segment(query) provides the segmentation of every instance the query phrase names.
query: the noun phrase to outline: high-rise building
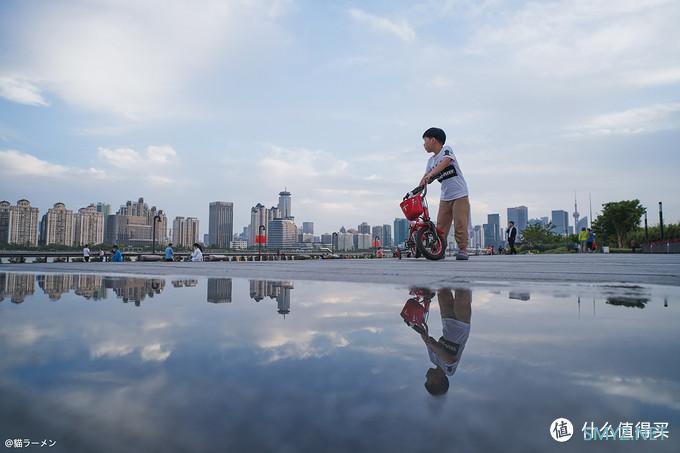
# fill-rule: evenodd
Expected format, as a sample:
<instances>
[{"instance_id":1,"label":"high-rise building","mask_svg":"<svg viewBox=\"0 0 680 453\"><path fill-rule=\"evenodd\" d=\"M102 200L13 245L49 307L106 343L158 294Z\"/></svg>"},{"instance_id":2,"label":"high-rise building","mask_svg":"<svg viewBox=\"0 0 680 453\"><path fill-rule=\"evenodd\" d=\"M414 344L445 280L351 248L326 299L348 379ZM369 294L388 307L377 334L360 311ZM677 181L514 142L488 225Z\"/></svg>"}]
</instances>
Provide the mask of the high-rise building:
<instances>
[{"instance_id":1,"label":"high-rise building","mask_svg":"<svg viewBox=\"0 0 680 453\"><path fill-rule=\"evenodd\" d=\"M194 243L199 242L199 220L194 217L188 217L176 216L173 223L172 241L174 245L182 247L189 247Z\"/></svg>"},{"instance_id":2,"label":"high-rise building","mask_svg":"<svg viewBox=\"0 0 680 453\"><path fill-rule=\"evenodd\" d=\"M104 242L104 212L98 211L94 203L88 206L80 209L75 216L75 244L81 246L87 244L100 244Z\"/></svg>"},{"instance_id":3,"label":"high-rise building","mask_svg":"<svg viewBox=\"0 0 680 453\"><path fill-rule=\"evenodd\" d=\"M345 232L346 233L338 233L338 239L337 250L348 251L353 250L354 246L353 235L354 234Z\"/></svg>"},{"instance_id":4,"label":"high-rise building","mask_svg":"<svg viewBox=\"0 0 680 453\"><path fill-rule=\"evenodd\" d=\"M580 218L576 226L576 234L581 231L582 228L588 228L588 216L583 216L585 217Z\"/></svg>"},{"instance_id":5,"label":"high-rise building","mask_svg":"<svg viewBox=\"0 0 680 453\"><path fill-rule=\"evenodd\" d=\"M372 236L373 241L377 238L380 242L381 246L384 245L383 234L383 228L381 225L377 225L372 227L372 232L371 230Z\"/></svg>"},{"instance_id":6,"label":"high-rise building","mask_svg":"<svg viewBox=\"0 0 680 453\"><path fill-rule=\"evenodd\" d=\"M405 242L408 238L409 230L409 221L404 218L395 218L394 223L394 241L395 245L399 246Z\"/></svg>"},{"instance_id":7,"label":"high-rise building","mask_svg":"<svg viewBox=\"0 0 680 453\"><path fill-rule=\"evenodd\" d=\"M302 230L303 234L314 234L314 223L312 222L303 222Z\"/></svg>"},{"instance_id":8,"label":"high-rise building","mask_svg":"<svg viewBox=\"0 0 680 453\"><path fill-rule=\"evenodd\" d=\"M292 217L291 197L291 193L284 189L284 191L280 192L279 195L278 209L281 218L286 219Z\"/></svg>"},{"instance_id":9,"label":"high-rise building","mask_svg":"<svg viewBox=\"0 0 680 453\"><path fill-rule=\"evenodd\" d=\"M553 233L560 235L566 235L569 230L569 215L567 211L561 210L553 210L551 213L551 222L553 225Z\"/></svg>"},{"instance_id":10,"label":"high-rise building","mask_svg":"<svg viewBox=\"0 0 680 453\"><path fill-rule=\"evenodd\" d=\"M472 230L472 234L470 237L470 248L482 248L484 244L483 239L483 231L481 225L475 225Z\"/></svg>"},{"instance_id":11,"label":"high-rise building","mask_svg":"<svg viewBox=\"0 0 680 453\"><path fill-rule=\"evenodd\" d=\"M358 232L361 234L371 234L371 226L366 222L362 222L358 227Z\"/></svg>"},{"instance_id":12,"label":"high-rise building","mask_svg":"<svg viewBox=\"0 0 680 453\"><path fill-rule=\"evenodd\" d=\"M219 248L229 248L233 235L233 202L228 202L217 201L209 203L209 226L208 230L209 242L208 246Z\"/></svg>"},{"instance_id":13,"label":"high-rise building","mask_svg":"<svg viewBox=\"0 0 680 453\"><path fill-rule=\"evenodd\" d=\"M383 240L382 245L385 247L392 247L393 244L392 239L392 226L390 225L385 224L382 226L383 230Z\"/></svg>"},{"instance_id":14,"label":"high-rise building","mask_svg":"<svg viewBox=\"0 0 680 453\"><path fill-rule=\"evenodd\" d=\"M43 216L41 236L41 242L45 245L50 245L52 244L70 246L74 245L76 223L73 211L65 208L65 204L57 201L52 208L48 209L48 212Z\"/></svg>"},{"instance_id":15,"label":"high-rise building","mask_svg":"<svg viewBox=\"0 0 680 453\"><path fill-rule=\"evenodd\" d=\"M8 243L31 246L37 246L38 242L38 220L39 212L38 208L31 207L30 202L25 199L17 200L17 205L9 206L8 227Z\"/></svg>"},{"instance_id":16,"label":"high-rise building","mask_svg":"<svg viewBox=\"0 0 680 453\"><path fill-rule=\"evenodd\" d=\"M528 208L525 206L521 206L517 207L512 207L507 209L507 213L508 225L510 221L514 221L514 222L519 234L528 226Z\"/></svg>"},{"instance_id":17,"label":"high-rise building","mask_svg":"<svg viewBox=\"0 0 680 453\"><path fill-rule=\"evenodd\" d=\"M107 229L108 223L107 221L108 217L111 213L111 205L107 203L101 202L95 203L90 203L95 205L97 212L102 213L104 221L104 240L107 236Z\"/></svg>"},{"instance_id":18,"label":"high-rise building","mask_svg":"<svg viewBox=\"0 0 680 453\"><path fill-rule=\"evenodd\" d=\"M251 208L251 216L248 245L253 246L259 245L256 242L256 236L262 234L266 235L268 241L269 231L269 209L265 208L265 206L260 203ZM262 231L263 227L265 231Z\"/></svg>"},{"instance_id":19,"label":"high-rise building","mask_svg":"<svg viewBox=\"0 0 680 453\"><path fill-rule=\"evenodd\" d=\"M274 219L269 224L269 228L267 242L267 247L279 249L292 248L295 246L297 238L297 229L293 221L289 219Z\"/></svg>"},{"instance_id":20,"label":"high-rise building","mask_svg":"<svg viewBox=\"0 0 680 453\"><path fill-rule=\"evenodd\" d=\"M500 214L488 214L487 219L487 224L483 224L484 240L484 247L494 246L494 248L498 248L499 245L502 245L500 225Z\"/></svg>"},{"instance_id":21,"label":"high-rise building","mask_svg":"<svg viewBox=\"0 0 680 453\"><path fill-rule=\"evenodd\" d=\"M371 236L370 234L363 233L359 233L355 236L357 236L356 247L359 250L366 250L370 249L372 245Z\"/></svg>"},{"instance_id":22,"label":"high-rise building","mask_svg":"<svg viewBox=\"0 0 680 453\"><path fill-rule=\"evenodd\" d=\"M152 205L150 209L141 196L136 203L128 200L126 204L121 206L115 215L109 215L106 221L106 230L105 241L108 243L114 243L141 246L147 246L151 245L155 235L156 242L167 242L168 227L167 226L167 218L163 212Z\"/></svg>"},{"instance_id":23,"label":"high-rise building","mask_svg":"<svg viewBox=\"0 0 680 453\"><path fill-rule=\"evenodd\" d=\"M2 200L4 201L0 201L0 244L7 244L9 240L10 206L11 206L10 202Z\"/></svg>"},{"instance_id":24,"label":"high-rise building","mask_svg":"<svg viewBox=\"0 0 680 453\"><path fill-rule=\"evenodd\" d=\"M328 245L328 246L332 245L332 234L326 233L325 233L321 235L321 243L324 245Z\"/></svg>"}]
</instances>

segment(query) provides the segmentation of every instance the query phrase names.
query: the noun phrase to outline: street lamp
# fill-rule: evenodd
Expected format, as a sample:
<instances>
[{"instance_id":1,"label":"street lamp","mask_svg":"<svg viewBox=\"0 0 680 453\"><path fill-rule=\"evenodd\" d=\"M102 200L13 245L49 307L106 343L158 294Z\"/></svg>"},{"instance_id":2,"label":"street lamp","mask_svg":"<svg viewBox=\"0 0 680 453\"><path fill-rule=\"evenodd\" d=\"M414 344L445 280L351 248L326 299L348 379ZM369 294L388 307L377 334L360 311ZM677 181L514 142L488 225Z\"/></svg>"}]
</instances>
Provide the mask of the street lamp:
<instances>
[{"instance_id":1,"label":"street lamp","mask_svg":"<svg viewBox=\"0 0 680 453\"><path fill-rule=\"evenodd\" d=\"M162 218L163 212L162 210L159 210L153 219L152 236L152 254L155 254L156 236L156 222L160 222Z\"/></svg>"}]
</instances>

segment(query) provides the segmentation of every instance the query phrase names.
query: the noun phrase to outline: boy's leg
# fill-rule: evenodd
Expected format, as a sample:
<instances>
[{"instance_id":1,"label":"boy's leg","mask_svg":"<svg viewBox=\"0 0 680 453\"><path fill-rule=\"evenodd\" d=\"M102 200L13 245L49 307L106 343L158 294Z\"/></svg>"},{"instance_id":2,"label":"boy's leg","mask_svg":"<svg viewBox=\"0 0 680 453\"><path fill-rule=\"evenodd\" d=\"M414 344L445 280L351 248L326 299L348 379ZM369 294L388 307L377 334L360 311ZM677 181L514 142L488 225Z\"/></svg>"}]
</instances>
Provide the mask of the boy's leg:
<instances>
[{"instance_id":1,"label":"boy's leg","mask_svg":"<svg viewBox=\"0 0 680 453\"><path fill-rule=\"evenodd\" d=\"M454 200L453 209L453 214L455 233L455 237L459 250L463 251L467 251L468 243L468 231L470 207L468 195L467 196Z\"/></svg>"},{"instance_id":2,"label":"boy's leg","mask_svg":"<svg viewBox=\"0 0 680 453\"><path fill-rule=\"evenodd\" d=\"M442 230L445 238L447 237L453 222L454 218L454 207L455 199L450 201L440 201L437 219L437 228Z\"/></svg>"}]
</instances>

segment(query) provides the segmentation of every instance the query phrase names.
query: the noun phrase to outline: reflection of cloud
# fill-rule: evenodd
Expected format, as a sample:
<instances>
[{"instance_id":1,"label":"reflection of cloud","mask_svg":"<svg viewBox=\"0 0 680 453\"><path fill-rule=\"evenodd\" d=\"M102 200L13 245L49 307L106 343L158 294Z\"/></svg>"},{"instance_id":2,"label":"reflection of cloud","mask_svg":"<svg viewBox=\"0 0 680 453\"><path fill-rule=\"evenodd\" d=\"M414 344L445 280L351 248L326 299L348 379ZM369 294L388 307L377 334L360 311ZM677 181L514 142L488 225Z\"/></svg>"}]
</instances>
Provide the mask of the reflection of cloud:
<instances>
[{"instance_id":1,"label":"reflection of cloud","mask_svg":"<svg viewBox=\"0 0 680 453\"><path fill-rule=\"evenodd\" d=\"M576 383L581 386L590 387L605 394L622 398L630 398L645 404L653 404L666 407L676 411L680 410L680 383L667 380L662 380L641 376L604 376L580 373L582 374L575 373Z\"/></svg>"},{"instance_id":2,"label":"reflection of cloud","mask_svg":"<svg viewBox=\"0 0 680 453\"><path fill-rule=\"evenodd\" d=\"M144 361L165 361L171 355L172 351L167 349L167 346L158 343L142 346L115 342L111 341L94 345L90 349L90 355L92 359L103 358L118 358L130 355L135 352L139 352L140 357Z\"/></svg>"},{"instance_id":3,"label":"reflection of cloud","mask_svg":"<svg viewBox=\"0 0 680 453\"><path fill-rule=\"evenodd\" d=\"M279 332L274 334L268 338L259 340L257 345L262 348L268 350L269 356L267 362L269 363L287 359L299 359L313 357L321 357L331 354L335 349L347 347L350 343L344 336L336 332L326 332L305 331L301 332Z\"/></svg>"}]
</instances>

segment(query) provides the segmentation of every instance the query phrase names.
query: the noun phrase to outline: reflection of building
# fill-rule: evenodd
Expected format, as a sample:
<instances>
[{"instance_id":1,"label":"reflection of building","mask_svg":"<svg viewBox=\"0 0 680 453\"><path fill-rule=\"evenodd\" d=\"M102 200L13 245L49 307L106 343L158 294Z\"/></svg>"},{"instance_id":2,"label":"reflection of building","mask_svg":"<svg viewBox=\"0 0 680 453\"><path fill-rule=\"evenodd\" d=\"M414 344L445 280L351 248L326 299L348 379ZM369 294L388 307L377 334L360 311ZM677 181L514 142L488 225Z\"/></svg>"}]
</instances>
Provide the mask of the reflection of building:
<instances>
[{"instance_id":1,"label":"reflection of building","mask_svg":"<svg viewBox=\"0 0 680 453\"><path fill-rule=\"evenodd\" d=\"M26 295L33 295L35 290L35 274L21 274L7 273L5 274L0 274L0 301L2 301L6 295L10 296L12 302L18 304L24 302Z\"/></svg>"},{"instance_id":2,"label":"reflection of building","mask_svg":"<svg viewBox=\"0 0 680 453\"><path fill-rule=\"evenodd\" d=\"M76 295L89 299L93 299L97 300L106 298L106 289L104 286L102 276L93 274L49 274L47 275L38 275L37 278L38 285L47 296L52 300L59 300L63 294L67 293L74 289Z\"/></svg>"},{"instance_id":3,"label":"reflection of building","mask_svg":"<svg viewBox=\"0 0 680 453\"><path fill-rule=\"evenodd\" d=\"M286 314L290 313L291 301L291 290L294 289L293 283L289 281L277 281L255 280L250 280L250 297L258 302L267 297L277 300L277 312L285 316Z\"/></svg>"},{"instance_id":4,"label":"reflection of building","mask_svg":"<svg viewBox=\"0 0 680 453\"><path fill-rule=\"evenodd\" d=\"M232 279L228 278L208 278L207 302L220 303L224 302L228 303L232 302Z\"/></svg>"},{"instance_id":5,"label":"reflection of building","mask_svg":"<svg viewBox=\"0 0 680 453\"><path fill-rule=\"evenodd\" d=\"M73 288L73 276L69 274L49 274L47 275L38 275L37 278L38 285L47 296L53 301L61 299L62 294L67 293Z\"/></svg>"},{"instance_id":6,"label":"reflection of building","mask_svg":"<svg viewBox=\"0 0 680 453\"><path fill-rule=\"evenodd\" d=\"M185 279L183 280L175 280L171 281L171 283L175 288L186 287L193 287L197 286L198 282L198 280L194 279Z\"/></svg>"},{"instance_id":7,"label":"reflection of building","mask_svg":"<svg viewBox=\"0 0 680 453\"><path fill-rule=\"evenodd\" d=\"M160 294L165 286L165 279L151 279L123 277L112 277L104 279L106 288L111 288L118 298L122 299L125 303L133 301L137 307L147 296L152 297L156 294Z\"/></svg>"},{"instance_id":8,"label":"reflection of building","mask_svg":"<svg viewBox=\"0 0 680 453\"><path fill-rule=\"evenodd\" d=\"M527 301L530 300L530 293L526 291L510 291L509 294L509 299L519 300L523 301Z\"/></svg>"}]
</instances>

